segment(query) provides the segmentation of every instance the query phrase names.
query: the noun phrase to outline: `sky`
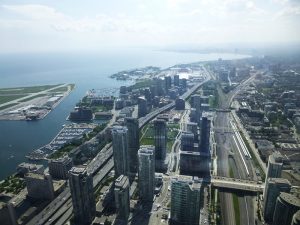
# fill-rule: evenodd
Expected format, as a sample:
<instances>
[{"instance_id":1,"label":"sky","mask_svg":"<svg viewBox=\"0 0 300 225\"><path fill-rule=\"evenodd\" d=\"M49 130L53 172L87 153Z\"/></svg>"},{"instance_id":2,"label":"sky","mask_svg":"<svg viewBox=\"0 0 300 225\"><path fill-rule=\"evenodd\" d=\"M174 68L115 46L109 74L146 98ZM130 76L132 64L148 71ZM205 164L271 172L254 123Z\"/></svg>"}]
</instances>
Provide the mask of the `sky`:
<instances>
[{"instance_id":1,"label":"sky","mask_svg":"<svg viewBox=\"0 0 300 225\"><path fill-rule=\"evenodd\" d=\"M190 0L83 0L0 0L0 52L29 52L75 50L100 50L104 48L133 47L160 47L185 44L206 46L228 43L281 43L300 42L300 0Z\"/></svg>"}]
</instances>

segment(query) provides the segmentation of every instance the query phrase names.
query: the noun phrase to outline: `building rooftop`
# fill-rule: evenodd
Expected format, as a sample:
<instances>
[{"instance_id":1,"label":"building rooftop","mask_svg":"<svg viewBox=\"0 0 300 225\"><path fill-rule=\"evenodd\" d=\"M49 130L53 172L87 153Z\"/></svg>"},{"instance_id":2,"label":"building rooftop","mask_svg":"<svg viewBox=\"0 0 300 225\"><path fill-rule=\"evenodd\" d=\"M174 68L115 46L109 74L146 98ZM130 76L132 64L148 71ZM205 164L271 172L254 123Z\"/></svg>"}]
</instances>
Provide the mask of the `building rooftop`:
<instances>
[{"instance_id":1,"label":"building rooftop","mask_svg":"<svg viewBox=\"0 0 300 225\"><path fill-rule=\"evenodd\" d=\"M202 181L197 177L188 176L182 175L178 175L172 178L172 183L178 183L187 184L190 188L192 190L200 190L202 183Z\"/></svg>"},{"instance_id":2,"label":"building rooftop","mask_svg":"<svg viewBox=\"0 0 300 225\"><path fill-rule=\"evenodd\" d=\"M280 199L287 203L287 204L292 205L296 207L300 208L300 199L294 195L288 193L282 192L280 194Z\"/></svg>"},{"instance_id":3,"label":"building rooftop","mask_svg":"<svg viewBox=\"0 0 300 225\"><path fill-rule=\"evenodd\" d=\"M44 174L32 173L27 173L25 176L25 178L30 178L44 180L45 176Z\"/></svg>"},{"instance_id":4,"label":"building rooftop","mask_svg":"<svg viewBox=\"0 0 300 225\"><path fill-rule=\"evenodd\" d=\"M267 182L272 183L283 184L287 184L291 185L290 181L286 179L282 178L269 178L269 181Z\"/></svg>"},{"instance_id":5,"label":"building rooftop","mask_svg":"<svg viewBox=\"0 0 300 225\"><path fill-rule=\"evenodd\" d=\"M65 156L60 158L55 159L51 159L50 162L55 162L62 163L67 161L71 159L72 158L67 157L69 156Z\"/></svg>"},{"instance_id":6,"label":"building rooftop","mask_svg":"<svg viewBox=\"0 0 300 225\"><path fill-rule=\"evenodd\" d=\"M138 151L138 154L146 154L150 155L154 154L154 151L155 147L151 145L142 145Z\"/></svg>"},{"instance_id":7,"label":"building rooftop","mask_svg":"<svg viewBox=\"0 0 300 225\"><path fill-rule=\"evenodd\" d=\"M128 129L126 128L128 127L116 125L114 127L113 125L112 132L115 133L126 133Z\"/></svg>"},{"instance_id":8,"label":"building rooftop","mask_svg":"<svg viewBox=\"0 0 300 225\"><path fill-rule=\"evenodd\" d=\"M283 158L282 154L278 151L275 151L274 153L269 156L269 162L274 163L282 163Z\"/></svg>"},{"instance_id":9,"label":"building rooftop","mask_svg":"<svg viewBox=\"0 0 300 225\"><path fill-rule=\"evenodd\" d=\"M127 176L121 175L116 179L115 183L115 187L117 188L121 188L124 189L129 186L129 180Z\"/></svg>"},{"instance_id":10,"label":"building rooftop","mask_svg":"<svg viewBox=\"0 0 300 225\"><path fill-rule=\"evenodd\" d=\"M70 173L74 175L79 174L77 175L82 174L86 172L86 168L84 167L72 167L70 171Z\"/></svg>"}]
</instances>

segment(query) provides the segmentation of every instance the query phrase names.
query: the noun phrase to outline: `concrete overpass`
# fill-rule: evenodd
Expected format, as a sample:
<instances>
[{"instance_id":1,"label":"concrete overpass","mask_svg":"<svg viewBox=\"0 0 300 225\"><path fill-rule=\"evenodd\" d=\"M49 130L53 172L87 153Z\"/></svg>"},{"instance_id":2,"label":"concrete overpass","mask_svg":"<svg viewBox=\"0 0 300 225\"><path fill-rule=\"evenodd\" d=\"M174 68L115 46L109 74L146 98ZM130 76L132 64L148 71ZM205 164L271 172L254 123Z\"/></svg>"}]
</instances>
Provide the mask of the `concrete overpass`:
<instances>
[{"instance_id":1,"label":"concrete overpass","mask_svg":"<svg viewBox=\"0 0 300 225\"><path fill-rule=\"evenodd\" d=\"M264 185L262 184L260 184L254 181L237 179L233 178L223 177L217 176L213 176L210 181L212 187L218 188L222 188L226 189L242 191L251 192L258 192L262 193L264 189Z\"/></svg>"}]
</instances>

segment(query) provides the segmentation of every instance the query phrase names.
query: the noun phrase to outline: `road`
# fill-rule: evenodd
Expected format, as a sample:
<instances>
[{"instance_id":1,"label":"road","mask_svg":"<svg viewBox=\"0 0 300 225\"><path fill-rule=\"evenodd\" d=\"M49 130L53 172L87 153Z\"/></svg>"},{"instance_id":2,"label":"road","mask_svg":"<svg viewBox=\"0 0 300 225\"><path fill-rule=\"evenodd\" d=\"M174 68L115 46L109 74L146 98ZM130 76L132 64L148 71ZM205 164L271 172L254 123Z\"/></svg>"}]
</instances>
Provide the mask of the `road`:
<instances>
[{"instance_id":1,"label":"road","mask_svg":"<svg viewBox=\"0 0 300 225\"><path fill-rule=\"evenodd\" d=\"M220 176L231 177L229 176L233 174L229 174L230 166L234 174L234 177L242 179L249 179L252 175L251 171L253 171L251 167L253 163L249 162L245 163L250 168L248 172L243 161L249 161L242 156L239 151L241 147L239 143L236 143L233 133L229 132L215 132L215 138L217 145L217 156L218 160L217 167L218 165L217 174ZM230 193L220 192L221 213L222 223L224 225L229 225L236 224L235 217L232 194ZM254 210L253 197L245 196L243 197L239 197L239 201L241 224L250 225L255 224L254 217ZM255 78L252 76L238 86L232 91L227 94L220 93L220 102L219 108L225 109L229 108L233 99L239 92L244 87ZM214 127L223 127L227 130L232 130L232 126L229 122L233 119L230 117L231 113L219 111L216 114L215 123ZM231 157L235 160L229 160L229 156L233 156Z\"/></svg>"}]
</instances>

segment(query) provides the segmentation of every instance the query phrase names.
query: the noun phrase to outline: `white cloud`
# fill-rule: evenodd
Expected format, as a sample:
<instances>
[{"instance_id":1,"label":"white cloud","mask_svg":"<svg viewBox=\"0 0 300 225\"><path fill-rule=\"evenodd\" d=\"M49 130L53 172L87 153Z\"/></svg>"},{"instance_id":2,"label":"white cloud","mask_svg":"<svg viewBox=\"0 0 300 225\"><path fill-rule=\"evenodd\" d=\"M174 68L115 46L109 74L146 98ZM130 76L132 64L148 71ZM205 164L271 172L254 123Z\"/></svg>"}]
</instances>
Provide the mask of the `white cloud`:
<instances>
[{"instance_id":1,"label":"white cloud","mask_svg":"<svg viewBox=\"0 0 300 225\"><path fill-rule=\"evenodd\" d=\"M16 25L20 26L21 24L26 25L30 24L29 20L36 24L45 25L50 27L57 31L72 32L113 32L117 31L130 32L151 32L155 29L157 33L163 30L157 24L147 21L141 21L130 19L123 15L119 16L112 17L105 14L100 14L93 17L89 17L77 19L57 11L53 8L47 6L41 5L4 5L1 7L7 10L18 14L24 16L23 20L20 20L20 24L12 23L11 22L11 26Z\"/></svg>"},{"instance_id":2,"label":"white cloud","mask_svg":"<svg viewBox=\"0 0 300 225\"><path fill-rule=\"evenodd\" d=\"M12 46L26 36L26 42L36 45L35 39L39 38L40 43L52 42L59 46L71 45L84 47L87 43L91 45L123 43L125 45L143 45L183 43L204 43L260 40L264 41L271 40L292 40L296 39L295 23L299 23L300 6L293 5L296 0L269 0L268 4L261 4L261 0L153 0L149 1L137 0L131 0L133 5L127 8L126 4L122 7L115 7L116 2L108 4L107 9L92 10L93 14L87 10L94 6L86 5L84 10L71 11L62 7L58 8L51 6L51 0L48 5L34 4L8 4L0 6L0 32L2 37L6 36L0 43L0 48L9 42ZM276 23L272 20L276 17ZM281 1L276 3L273 1Z\"/></svg>"}]
</instances>

